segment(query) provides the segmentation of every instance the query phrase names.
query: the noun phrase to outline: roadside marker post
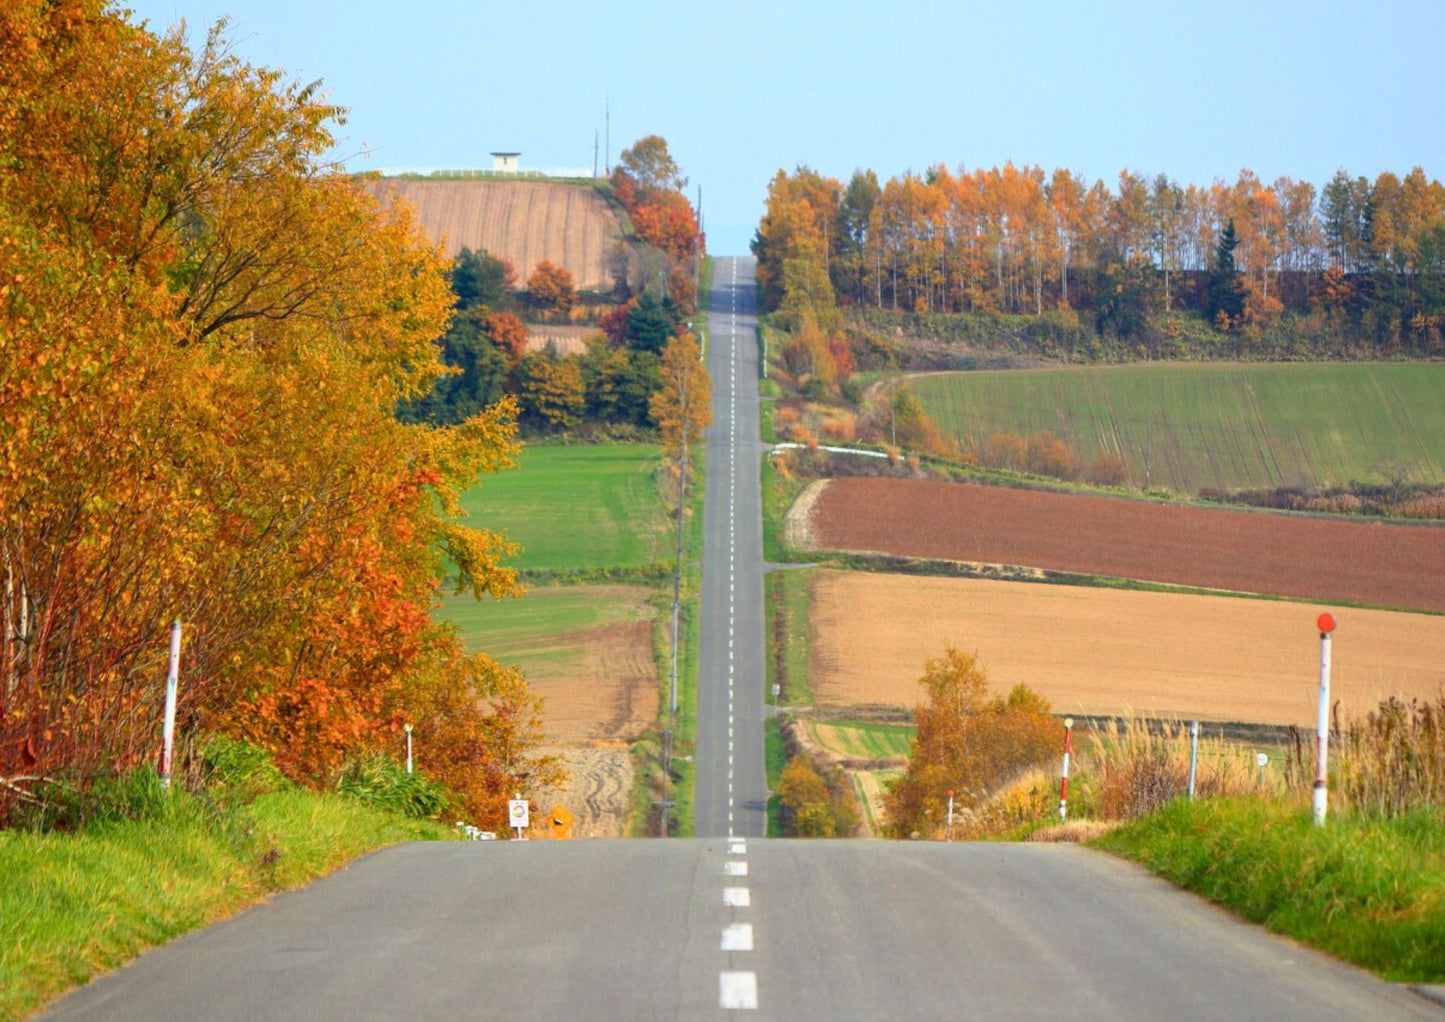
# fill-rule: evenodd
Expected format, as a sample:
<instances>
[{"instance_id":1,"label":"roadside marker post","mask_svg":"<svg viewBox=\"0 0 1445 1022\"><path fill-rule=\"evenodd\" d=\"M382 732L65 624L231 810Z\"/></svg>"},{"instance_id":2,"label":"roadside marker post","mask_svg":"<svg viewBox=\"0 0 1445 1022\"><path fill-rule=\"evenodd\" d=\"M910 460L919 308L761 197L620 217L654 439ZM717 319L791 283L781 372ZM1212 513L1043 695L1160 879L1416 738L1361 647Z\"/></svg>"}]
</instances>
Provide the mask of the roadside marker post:
<instances>
[{"instance_id":1,"label":"roadside marker post","mask_svg":"<svg viewBox=\"0 0 1445 1022\"><path fill-rule=\"evenodd\" d=\"M1059 806L1059 816L1061 821L1065 821L1067 817L1067 796L1071 754L1072 750L1072 730L1074 722L1072 718L1066 718L1064 722L1065 726L1065 745L1062 763L1061 782L1061 790Z\"/></svg>"},{"instance_id":2,"label":"roadside marker post","mask_svg":"<svg viewBox=\"0 0 1445 1022\"><path fill-rule=\"evenodd\" d=\"M404 729L406 741L406 757L405 770L408 775L413 774L413 748L412 739L413 725L409 722L404 724Z\"/></svg>"},{"instance_id":3,"label":"roadside marker post","mask_svg":"<svg viewBox=\"0 0 1445 1022\"><path fill-rule=\"evenodd\" d=\"M182 625L178 618L171 624L168 667L164 707L163 730L163 742L160 775L162 787L168 789L170 785L173 757L174 734L177 703L178 678Z\"/></svg>"},{"instance_id":4,"label":"roadside marker post","mask_svg":"<svg viewBox=\"0 0 1445 1022\"><path fill-rule=\"evenodd\" d=\"M1193 801L1195 797L1196 785L1196 773L1200 722L1196 720L1191 723L1190 734L1191 740L1189 774L1188 779L1188 800Z\"/></svg>"},{"instance_id":5,"label":"roadside marker post","mask_svg":"<svg viewBox=\"0 0 1445 1022\"><path fill-rule=\"evenodd\" d=\"M947 835L946 840L951 843L954 811L954 791L949 789L948 794L947 829Z\"/></svg>"},{"instance_id":6,"label":"roadside marker post","mask_svg":"<svg viewBox=\"0 0 1445 1022\"><path fill-rule=\"evenodd\" d=\"M1313 817L1316 826L1323 826L1326 820L1328 788L1328 736L1332 634L1336 627L1336 619L1328 612L1319 615L1317 622L1321 642L1317 731L1317 770L1313 790Z\"/></svg>"}]
</instances>

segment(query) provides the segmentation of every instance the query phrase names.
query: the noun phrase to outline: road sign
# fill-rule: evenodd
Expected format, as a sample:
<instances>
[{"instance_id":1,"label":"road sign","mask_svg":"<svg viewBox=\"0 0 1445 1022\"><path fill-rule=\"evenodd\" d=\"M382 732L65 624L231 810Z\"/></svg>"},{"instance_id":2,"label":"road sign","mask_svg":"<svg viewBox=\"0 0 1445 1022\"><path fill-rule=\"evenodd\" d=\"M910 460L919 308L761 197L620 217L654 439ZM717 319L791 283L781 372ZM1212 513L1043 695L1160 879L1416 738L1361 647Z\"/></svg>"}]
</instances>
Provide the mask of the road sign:
<instances>
[{"instance_id":1,"label":"road sign","mask_svg":"<svg viewBox=\"0 0 1445 1022\"><path fill-rule=\"evenodd\" d=\"M529 828L529 802L523 798L508 801L510 825L516 828Z\"/></svg>"}]
</instances>

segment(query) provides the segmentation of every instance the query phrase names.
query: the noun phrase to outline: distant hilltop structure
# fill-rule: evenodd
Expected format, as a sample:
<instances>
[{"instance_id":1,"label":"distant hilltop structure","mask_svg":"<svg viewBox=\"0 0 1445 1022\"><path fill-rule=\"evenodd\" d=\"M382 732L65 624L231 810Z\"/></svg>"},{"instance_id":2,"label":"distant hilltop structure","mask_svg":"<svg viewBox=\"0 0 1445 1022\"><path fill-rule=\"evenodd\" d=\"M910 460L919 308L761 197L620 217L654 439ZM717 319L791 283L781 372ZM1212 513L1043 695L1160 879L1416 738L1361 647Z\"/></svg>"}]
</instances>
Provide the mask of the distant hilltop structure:
<instances>
[{"instance_id":1,"label":"distant hilltop structure","mask_svg":"<svg viewBox=\"0 0 1445 1022\"><path fill-rule=\"evenodd\" d=\"M596 177L595 168L575 167L523 169L520 164L521 153L516 151L494 151L489 153L493 165L489 168L384 168L379 171L383 177L458 179L496 178L546 179L550 178L573 179L592 179Z\"/></svg>"}]
</instances>

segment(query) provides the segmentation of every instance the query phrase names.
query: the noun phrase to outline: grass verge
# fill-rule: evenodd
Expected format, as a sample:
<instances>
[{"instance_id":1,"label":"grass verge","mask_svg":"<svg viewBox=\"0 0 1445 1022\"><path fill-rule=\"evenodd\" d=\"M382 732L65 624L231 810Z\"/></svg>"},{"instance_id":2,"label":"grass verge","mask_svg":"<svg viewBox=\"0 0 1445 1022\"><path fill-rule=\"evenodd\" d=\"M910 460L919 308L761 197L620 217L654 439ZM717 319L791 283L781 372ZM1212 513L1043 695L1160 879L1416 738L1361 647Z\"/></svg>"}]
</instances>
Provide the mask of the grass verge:
<instances>
[{"instance_id":1,"label":"grass verge","mask_svg":"<svg viewBox=\"0 0 1445 1022\"><path fill-rule=\"evenodd\" d=\"M22 1019L65 991L126 962L144 950L231 915L274 892L298 887L373 849L408 840L448 838L451 832L438 824L407 819L373 809L344 796L289 789L262 795L244 806L223 807L177 790L157 816L98 825L77 833L0 830L0 1019Z\"/></svg>"},{"instance_id":2,"label":"grass verge","mask_svg":"<svg viewBox=\"0 0 1445 1022\"><path fill-rule=\"evenodd\" d=\"M793 503L807 484L807 480L795 478L780 471L772 458L763 457L761 471L762 522L764 554L766 562L781 563L803 560L805 555L795 553L788 548L784 542L786 516Z\"/></svg>"},{"instance_id":3,"label":"grass verge","mask_svg":"<svg viewBox=\"0 0 1445 1022\"><path fill-rule=\"evenodd\" d=\"M768 636L767 677L769 700L775 684L781 692L775 702L784 706L806 706L812 703L809 673L811 651L810 646L811 570L773 571L765 577L765 594Z\"/></svg>"},{"instance_id":4,"label":"grass verge","mask_svg":"<svg viewBox=\"0 0 1445 1022\"><path fill-rule=\"evenodd\" d=\"M1323 827L1313 827L1309 808L1298 803L1248 799L1214 799L1192 802L1177 799L1156 814L1123 825L1091 844L1137 861L1175 883L1200 894L1254 922L1366 968L1391 981L1438 982L1445 980L1445 832L1438 810L1422 810L1392 818L1337 814Z\"/></svg>"},{"instance_id":5,"label":"grass verge","mask_svg":"<svg viewBox=\"0 0 1445 1022\"><path fill-rule=\"evenodd\" d=\"M765 721L765 767L769 792L776 792L780 782L782 773L787 761L787 753L784 737L782 732L783 718L779 716L770 716ZM767 827L766 832L768 837L783 837L781 818L782 803L778 794L770 794L767 804Z\"/></svg>"}]
</instances>

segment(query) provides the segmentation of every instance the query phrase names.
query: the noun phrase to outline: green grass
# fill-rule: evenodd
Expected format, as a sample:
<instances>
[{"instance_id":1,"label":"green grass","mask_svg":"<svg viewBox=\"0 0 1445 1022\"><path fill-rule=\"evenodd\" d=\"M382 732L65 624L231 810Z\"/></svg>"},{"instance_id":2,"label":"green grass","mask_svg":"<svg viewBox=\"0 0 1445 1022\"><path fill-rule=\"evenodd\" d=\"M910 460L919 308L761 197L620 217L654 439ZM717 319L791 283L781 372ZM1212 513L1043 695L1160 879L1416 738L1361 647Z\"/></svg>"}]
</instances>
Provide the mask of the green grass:
<instances>
[{"instance_id":1,"label":"green grass","mask_svg":"<svg viewBox=\"0 0 1445 1022\"><path fill-rule=\"evenodd\" d=\"M810 623L812 570L788 570L769 573L765 578L765 606L767 637L767 698L772 701L773 684L781 685L781 692L776 704L786 706L811 706L813 696L810 688L811 634Z\"/></svg>"},{"instance_id":2,"label":"green grass","mask_svg":"<svg viewBox=\"0 0 1445 1022\"><path fill-rule=\"evenodd\" d=\"M778 716L770 716L765 719L765 767L768 787L770 791L776 791L779 786L782 774L787 762L787 754L782 731L783 718ZM770 794L767 804L767 826L766 831L768 837L783 837L781 818L781 798L775 794Z\"/></svg>"},{"instance_id":3,"label":"green grass","mask_svg":"<svg viewBox=\"0 0 1445 1022\"><path fill-rule=\"evenodd\" d=\"M1176 800L1160 812L1125 825L1095 841L1095 845L1139 861L1161 875L1273 930L1369 969L1390 981L1439 982L1445 979L1445 832L1438 810L1389 819L1335 815L1323 828L1313 827L1308 806L1247 799Z\"/></svg>"},{"instance_id":4,"label":"green grass","mask_svg":"<svg viewBox=\"0 0 1445 1022\"><path fill-rule=\"evenodd\" d=\"M368 851L401 841L450 837L449 829L436 824L407 820L363 806L350 798L291 789L260 796L249 805L227 809L204 808L198 799L176 792L171 810L155 817L96 826L78 833L40 833L18 830L0 831L0 1019L24 1018L64 991L123 963L148 948L230 915L274 891L297 887Z\"/></svg>"},{"instance_id":5,"label":"green grass","mask_svg":"<svg viewBox=\"0 0 1445 1022\"><path fill-rule=\"evenodd\" d=\"M1344 364L1156 365L940 374L912 379L908 385L946 435L982 440L994 433L1051 430L1087 459L1104 451L1128 461L1135 485L1144 485L1147 448L1151 485L1193 494L1204 488L1233 489L1391 481L1398 472L1408 481L1445 483L1445 363L1348 363Z\"/></svg>"},{"instance_id":6,"label":"green grass","mask_svg":"<svg viewBox=\"0 0 1445 1022\"><path fill-rule=\"evenodd\" d=\"M462 642L469 652L483 652L501 663L520 667L525 674L541 669L551 673L563 673L576 654L572 646L557 641L559 637L587 630L652 618L657 612L649 603L653 591L642 587L538 586L519 599L477 601L469 595L445 597L437 616L455 624Z\"/></svg>"},{"instance_id":7,"label":"green grass","mask_svg":"<svg viewBox=\"0 0 1445 1022\"><path fill-rule=\"evenodd\" d=\"M783 542L786 515L793 502L806 486L807 481L794 478L788 478L778 471L773 459L765 457L762 461L761 474L761 485L764 557L767 561L775 563L803 560L805 555L787 549Z\"/></svg>"},{"instance_id":8,"label":"green grass","mask_svg":"<svg viewBox=\"0 0 1445 1022\"><path fill-rule=\"evenodd\" d=\"M672 560L672 537L657 482L660 447L640 444L602 444L594 445L532 445L520 454L520 468L489 476L462 496L461 504L470 514L465 523L481 528L505 530L509 538L524 548L510 563L525 570L555 570L647 566Z\"/></svg>"},{"instance_id":9,"label":"green grass","mask_svg":"<svg viewBox=\"0 0 1445 1022\"><path fill-rule=\"evenodd\" d=\"M887 759L909 755L916 730L912 725L842 720L816 721L814 729L820 743L831 750L847 756L877 759Z\"/></svg>"}]
</instances>

